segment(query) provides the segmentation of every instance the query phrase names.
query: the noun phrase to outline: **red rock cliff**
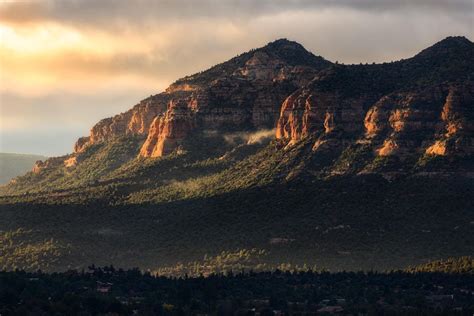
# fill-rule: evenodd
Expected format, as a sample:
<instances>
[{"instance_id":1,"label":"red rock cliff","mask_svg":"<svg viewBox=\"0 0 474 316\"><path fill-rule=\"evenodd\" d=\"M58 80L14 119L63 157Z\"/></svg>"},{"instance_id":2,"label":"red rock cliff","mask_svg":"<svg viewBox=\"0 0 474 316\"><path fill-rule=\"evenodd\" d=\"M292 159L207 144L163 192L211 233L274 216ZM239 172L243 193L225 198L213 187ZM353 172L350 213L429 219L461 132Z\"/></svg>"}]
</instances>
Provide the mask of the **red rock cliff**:
<instances>
[{"instance_id":1,"label":"red rock cliff","mask_svg":"<svg viewBox=\"0 0 474 316\"><path fill-rule=\"evenodd\" d=\"M195 125L193 112L189 110L188 103L182 99L178 101L171 101L165 114L155 118L152 123L147 138L140 151L140 156L145 157L159 157L170 153L178 147Z\"/></svg>"},{"instance_id":2,"label":"red rock cliff","mask_svg":"<svg viewBox=\"0 0 474 316\"><path fill-rule=\"evenodd\" d=\"M336 94L321 93L302 89L289 96L283 103L277 126L276 138L286 142L289 146L305 138L314 138L314 150L318 150L322 144L336 140L340 146L362 141L372 143L376 154L383 156L422 153L437 155L458 154L472 154L474 149L473 93L474 83L459 84L453 83L413 91L393 93L382 97L370 107L372 96L363 95L357 98L342 98Z\"/></svg>"},{"instance_id":3,"label":"red rock cliff","mask_svg":"<svg viewBox=\"0 0 474 316\"><path fill-rule=\"evenodd\" d=\"M112 139L119 136L128 135L146 135L153 119L158 115L163 113L166 109L166 105L170 97L168 94L161 94L152 96L142 101L127 112L122 113L110 118L103 119L93 126L88 137L81 137L76 143L74 147L74 152L78 153L84 150L89 145L95 143Z\"/></svg>"},{"instance_id":4,"label":"red rock cliff","mask_svg":"<svg viewBox=\"0 0 474 316\"><path fill-rule=\"evenodd\" d=\"M180 79L162 93L144 100L127 112L102 120L93 127L89 137L79 139L75 146L75 152L80 152L90 144L108 140L122 135L149 135L141 152L142 156L151 156L150 147L154 142L164 148L155 152L165 155L176 142L171 139L167 141L168 130L173 130L175 122L172 116L192 117L194 128L218 129L230 126L237 129L260 128L273 128L279 115L280 105L287 95L310 81L318 71L331 65L331 63L310 53L297 43L286 40L279 40L259 49L250 51L200 73ZM183 99L188 105L186 108L172 107L165 113L168 103L181 104ZM161 139L152 140L153 136L157 137L162 134ZM163 114L163 118L155 119Z\"/></svg>"},{"instance_id":5,"label":"red rock cliff","mask_svg":"<svg viewBox=\"0 0 474 316\"><path fill-rule=\"evenodd\" d=\"M321 58L315 56L305 50L300 45L289 41L284 40L271 43L263 48L243 54L223 64L214 67L205 72L179 80L167 89L167 93L183 90L189 93L183 97L172 97L173 104L187 104L187 107L179 107L179 113L173 115L186 119L170 120L170 115L178 110L171 107L164 117L155 120L150 129L147 140L143 146L140 155L145 157L160 156L172 151L172 147L179 143L177 139L182 136L184 139L190 128L207 129L218 129L231 127L235 129L262 128L273 128L279 116L280 105L287 95L296 89L308 83L320 69L327 67L330 63ZM181 136L167 136L167 129L172 128L176 123ZM290 62L288 58L294 56L298 58L299 63ZM180 128L185 120L192 122Z\"/></svg>"}]
</instances>

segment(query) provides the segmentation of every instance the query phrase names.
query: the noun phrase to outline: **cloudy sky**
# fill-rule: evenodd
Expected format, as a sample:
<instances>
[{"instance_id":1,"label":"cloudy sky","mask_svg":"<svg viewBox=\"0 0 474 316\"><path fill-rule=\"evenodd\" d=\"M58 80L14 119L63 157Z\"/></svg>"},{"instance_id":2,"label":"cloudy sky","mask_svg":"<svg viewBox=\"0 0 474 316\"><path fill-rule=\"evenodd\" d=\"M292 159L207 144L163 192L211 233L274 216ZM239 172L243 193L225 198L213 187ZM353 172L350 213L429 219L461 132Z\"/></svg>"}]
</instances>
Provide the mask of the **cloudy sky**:
<instances>
[{"instance_id":1,"label":"cloudy sky","mask_svg":"<svg viewBox=\"0 0 474 316\"><path fill-rule=\"evenodd\" d=\"M69 153L76 138L87 134L91 126L100 119L126 110L145 97L159 92L179 77L199 71L249 49L261 46L277 38L286 38L298 41L309 50L330 60L348 63L391 61L412 56L422 49L450 35L462 35L474 39L474 0L214 0L0 0L0 151L54 155Z\"/></svg>"}]
</instances>

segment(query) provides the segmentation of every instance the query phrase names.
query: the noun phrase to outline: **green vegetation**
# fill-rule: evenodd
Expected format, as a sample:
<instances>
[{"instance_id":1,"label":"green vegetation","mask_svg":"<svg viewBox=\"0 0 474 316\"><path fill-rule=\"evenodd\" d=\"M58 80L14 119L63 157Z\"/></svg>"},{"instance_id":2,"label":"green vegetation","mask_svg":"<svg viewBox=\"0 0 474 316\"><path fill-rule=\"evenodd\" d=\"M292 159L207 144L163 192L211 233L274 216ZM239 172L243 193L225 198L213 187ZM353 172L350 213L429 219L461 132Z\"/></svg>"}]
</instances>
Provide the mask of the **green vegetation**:
<instances>
[{"instance_id":1,"label":"green vegetation","mask_svg":"<svg viewBox=\"0 0 474 316\"><path fill-rule=\"evenodd\" d=\"M474 53L474 45L468 39L460 37L450 37L423 51L412 58L389 63L365 65L335 65L322 71L319 75L320 79L313 81L310 85L311 91L335 92L347 98L357 97L363 95L367 97L374 96L372 104L379 99L377 95L381 96L391 92L408 89L412 91L447 82L455 83L471 81L474 70L473 57Z\"/></svg>"},{"instance_id":2,"label":"green vegetation","mask_svg":"<svg viewBox=\"0 0 474 316\"><path fill-rule=\"evenodd\" d=\"M332 172L338 173L351 174L355 173L362 170L366 165L368 160L373 159L374 154L373 149L369 144L355 144L346 148L341 154L332 167Z\"/></svg>"},{"instance_id":3,"label":"green vegetation","mask_svg":"<svg viewBox=\"0 0 474 316\"><path fill-rule=\"evenodd\" d=\"M449 273L466 274L474 274L474 259L470 256L463 256L465 257L454 258L450 258L433 261L413 267L409 267L406 271L414 273L431 272Z\"/></svg>"},{"instance_id":4,"label":"green vegetation","mask_svg":"<svg viewBox=\"0 0 474 316\"><path fill-rule=\"evenodd\" d=\"M38 155L17 154L11 153L0 153L0 185L8 183L12 179L25 173L31 170L36 161L46 159L46 157Z\"/></svg>"},{"instance_id":5,"label":"green vegetation","mask_svg":"<svg viewBox=\"0 0 474 316\"><path fill-rule=\"evenodd\" d=\"M181 79L177 80L174 84L178 85L183 84L200 85L204 86L207 85L214 80L222 76L227 76L234 73L239 68L245 66L245 64L257 51L269 55L270 58L276 58L284 61L290 65L295 65L310 66L316 69L323 69L331 65L332 63L319 56L316 56L304 49L300 44L285 39L281 39L270 43L264 47L257 49L250 50L250 51L239 55L223 63L214 66L209 69Z\"/></svg>"},{"instance_id":6,"label":"green vegetation","mask_svg":"<svg viewBox=\"0 0 474 316\"><path fill-rule=\"evenodd\" d=\"M428 170L432 169L436 169L436 167L441 165L446 164L446 158L438 155L424 154L425 155L421 156L417 162L416 167L422 169L428 169Z\"/></svg>"},{"instance_id":7,"label":"green vegetation","mask_svg":"<svg viewBox=\"0 0 474 316\"><path fill-rule=\"evenodd\" d=\"M66 167L63 162L70 157L68 156L53 158L51 160L50 166L44 168L38 173L30 172L23 176L17 178L15 183L3 189L5 193L32 193L44 191L58 191L73 187L82 187L97 184L100 179L129 161L136 158L142 142L142 138L128 136L105 143L99 143L88 147L87 150L76 156L79 167Z\"/></svg>"},{"instance_id":8,"label":"green vegetation","mask_svg":"<svg viewBox=\"0 0 474 316\"><path fill-rule=\"evenodd\" d=\"M57 241L52 238L48 240L34 241L32 230L25 230L20 228L16 230L0 233L0 270L11 270L20 269L32 271L40 269L48 269L51 264L55 264L67 248L68 247L61 246Z\"/></svg>"},{"instance_id":9,"label":"green vegetation","mask_svg":"<svg viewBox=\"0 0 474 316\"><path fill-rule=\"evenodd\" d=\"M277 315L281 313L288 315L298 315L310 313L324 314L332 309L338 310L340 314L361 315L471 315L474 311L472 295L474 279L472 274L417 273L395 272L388 273L362 272L320 273L313 271L286 271L235 273L211 275L207 277L189 277L177 278L155 277L148 273L143 274L136 269L126 271L109 266L102 268L90 266L88 270L79 272L74 270L55 274L17 272L0 272L0 314L5 315L194 315L200 314L219 315Z\"/></svg>"},{"instance_id":10,"label":"green vegetation","mask_svg":"<svg viewBox=\"0 0 474 316\"><path fill-rule=\"evenodd\" d=\"M380 176L370 175L353 178L338 177L322 180L305 173L283 185L276 179L247 175L245 170L254 170L250 161L245 160L231 173L222 172L216 175L202 178L195 186L181 188L178 184L171 184L151 190L129 191L137 188L132 184L95 186L84 190L72 190L57 194L32 195L5 197L0 200L0 229L6 231L15 230L19 227L35 231L35 242L52 239L69 246L70 254L51 265L47 270L62 270L68 267L83 267L91 263L103 265L114 263L126 267L139 266L144 269L156 270L160 267L175 267L178 262L200 262L205 253L212 259L225 251L236 249L261 249L268 253L260 260L273 268L283 261L301 266L305 264L331 270L352 269L391 269L420 263L430 258L470 255L474 250L470 237L472 231L473 187L472 179L435 178L417 177L387 181ZM268 159L269 169L275 165ZM232 173L240 176L231 178ZM167 192L172 187L176 190Z\"/></svg>"},{"instance_id":11,"label":"green vegetation","mask_svg":"<svg viewBox=\"0 0 474 316\"><path fill-rule=\"evenodd\" d=\"M198 271L223 270L222 266L213 263L214 268L206 270L202 257L214 258L238 249L259 249L266 252L256 263L273 268L285 261L302 268L305 264L331 270L352 269L389 269L418 264L429 258L471 255L474 251L470 238L474 189L473 180L465 177L428 178L407 171L401 176L386 180L380 175L369 174L356 176L331 175L332 170L346 170L356 173L372 162L372 148L365 145L347 148L342 154L315 155L311 148L315 140L309 139L285 150L278 142L247 145L243 141L236 144L223 145L224 135L198 135L195 144L205 143L210 149L218 145L221 150L206 155L207 149L152 159L137 158L138 147L132 139L126 138L93 146L84 153L77 166L70 169L61 164L36 174L29 174L15 184L4 189L0 202L0 230L11 231L21 228L34 231L32 243L40 243L52 238L61 245L69 245L67 253L61 252L59 260L51 255L51 263L45 270L50 271L85 266L92 263L103 265L114 264L153 270L163 269L173 275L179 262L183 263L180 269L191 271L191 266L199 266Z\"/></svg>"},{"instance_id":12,"label":"green vegetation","mask_svg":"<svg viewBox=\"0 0 474 316\"><path fill-rule=\"evenodd\" d=\"M242 249L235 251L224 251L215 256L207 256L206 254L202 260L189 262L185 264L179 263L174 266L168 267L162 267L152 271L153 275L172 277L181 277L186 275L190 277L209 276L215 274L228 274L234 272L259 272L279 270L284 271L307 271L311 269L305 264L301 266L288 263L283 263L276 265L272 265L264 261L269 254L267 250L252 249ZM311 270L316 271L315 265Z\"/></svg>"},{"instance_id":13,"label":"green vegetation","mask_svg":"<svg viewBox=\"0 0 474 316\"><path fill-rule=\"evenodd\" d=\"M394 156L376 156L373 160L368 166L368 170L375 171L375 172L383 170L392 170L392 171L397 168L400 164L399 158Z\"/></svg>"}]
</instances>

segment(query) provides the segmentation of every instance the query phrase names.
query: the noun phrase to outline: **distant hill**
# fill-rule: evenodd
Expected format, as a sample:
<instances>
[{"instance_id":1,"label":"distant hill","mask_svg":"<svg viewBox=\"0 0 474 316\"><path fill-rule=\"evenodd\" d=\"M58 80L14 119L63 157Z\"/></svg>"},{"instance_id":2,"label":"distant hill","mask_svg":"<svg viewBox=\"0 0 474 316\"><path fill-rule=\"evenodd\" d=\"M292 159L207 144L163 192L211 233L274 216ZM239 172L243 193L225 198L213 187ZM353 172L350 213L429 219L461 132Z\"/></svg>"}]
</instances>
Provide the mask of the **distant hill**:
<instances>
[{"instance_id":1,"label":"distant hill","mask_svg":"<svg viewBox=\"0 0 474 316\"><path fill-rule=\"evenodd\" d=\"M8 181L17 176L22 175L28 171L32 169L36 161L46 159L47 157L39 155L20 154L10 153L0 153L0 184L4 184L10 182Z\"/></svg>"},{"instance_id":2,"label":"distant hill","mask_svg":"<svg viewBox=\"0 0 474 316\"><path fill-rule=\"evenodd\" d=\"M426 272L451 273L458 273L469 274L474 275L474 259L470 256L464 256L457 258L451 258L432 261L412 267L409 267L406 271L411 272L422 273Z\"/></svg>"}]
</instances>

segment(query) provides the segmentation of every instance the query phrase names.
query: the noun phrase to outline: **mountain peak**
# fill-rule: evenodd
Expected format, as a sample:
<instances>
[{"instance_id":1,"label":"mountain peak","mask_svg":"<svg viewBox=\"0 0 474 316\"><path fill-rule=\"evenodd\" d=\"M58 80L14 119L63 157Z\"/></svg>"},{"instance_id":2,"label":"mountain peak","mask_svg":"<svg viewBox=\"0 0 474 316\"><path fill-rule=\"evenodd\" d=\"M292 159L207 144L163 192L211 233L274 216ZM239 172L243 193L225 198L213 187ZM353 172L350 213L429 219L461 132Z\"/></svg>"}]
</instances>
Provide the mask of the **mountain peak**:
<instances>
[{"instance_id":1,"label":"mountain peak","mask_svg":"<svg viewBox=\"0 0 474 316\"><path fill-rule=\"evenodd\" d=\"M444 39L425 49L419 53L416 57L433 58L441 57L445 58L449 58L456 55L466 55L467 58L472 58L474 51L474 43L470 41L470 40L463 36L449 36Z\"/></svg>"},{"instance_id":2,"label":"mountain peak","mask_svg":"<svg viewBox=\"0 0 474 316\"><path fill-rule=\"evenodd\" d=\"M315 56L314 54L307 50L300 44L298 42L289 40L285 38L281 38L269 43L265 46L259 49L270 53L283 60L290 65L294 66L299 65L310 66L319 69L325 68L331 64L330 62L319 56Z\"/></svg>"},{"instance_id":3,"label":"mountain peak","mask_svg":"<svg viewBox=\"0 0 474 316\"><path fill-rule=\"evenodd\" d=\"M300 44L294 41L291 41L285 38L281 38L269 43L262 47L250 50L222 63L216 65L204 71L179 79L171 87L187 84L193 85L197 84L204 85L208 85L210 81L220 77L229 76L239 69L245 67L246 63L254 57L256 53L263 52L271 59L278 60L291 67L302 66L310 67L316 71L321 70L331 65L332 63L319 56L316 56L307 50Z\"/></svg>"},{"instance_id":4,"label":"mountain peak","mask_svg":"<svg viewBox=\"0 0 474 316\"><path fill-rule=\"evenodd\" d=\"M450 36L436 43L430 47L426 49L427 51L434 50L456 49L471 49L474 47L474 43L470 41L470 40L463 36Z\"/></svg>"},{"instance_id":5,"label":"mountain peak","mask_svg":"<svg viewBox=\"0 0 474 316\"><path fill-rule=\"evenodd\" d=\"M464 36L449 36L444 39L440 41L436 44L435 45L439 44L450 45L472 45L473 43L468 39Z\"/></svg>"},{"instance_id":6,"label":"mountain peak","mask_svg":"<svg viewBox=\"0 0 474 316\"><path fill-rule=\"evenodd\" d=\"M292 41L285 38L281 38L270 42L265 46L263 48L283 49L299 49L306 50L302 45L295 41Z\"/></svg>"}]
</instances>

